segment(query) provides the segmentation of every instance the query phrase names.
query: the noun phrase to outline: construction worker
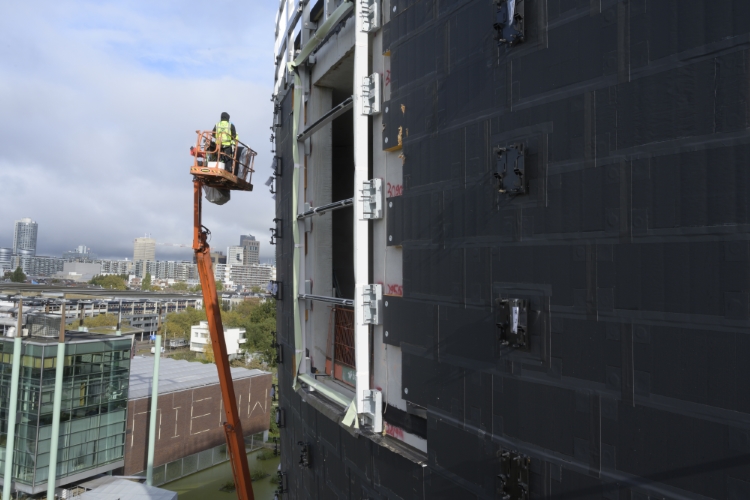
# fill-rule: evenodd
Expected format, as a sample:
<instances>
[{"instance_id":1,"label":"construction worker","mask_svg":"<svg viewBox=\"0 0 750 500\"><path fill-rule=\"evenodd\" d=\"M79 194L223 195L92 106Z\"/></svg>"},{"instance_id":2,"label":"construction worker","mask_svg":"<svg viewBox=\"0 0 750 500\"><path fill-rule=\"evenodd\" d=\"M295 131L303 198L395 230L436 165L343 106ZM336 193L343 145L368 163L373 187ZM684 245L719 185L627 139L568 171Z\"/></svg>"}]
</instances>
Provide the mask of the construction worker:
<instances>
[{"instance_id":1,"label":"construction worker","mask_svg":"<svg viewBox=\"0 0 750 500\"><path fill-rule=\"evenodd\" d=\"M225 164L225 169L233 173L233 152L237 137L235 125L229 121L230 115L226 112L222 112L220 122L216 124L213 129L215 142L219 145L219 149L220 153L218 161L223 161Z\"/></svg>"}]
</instances>

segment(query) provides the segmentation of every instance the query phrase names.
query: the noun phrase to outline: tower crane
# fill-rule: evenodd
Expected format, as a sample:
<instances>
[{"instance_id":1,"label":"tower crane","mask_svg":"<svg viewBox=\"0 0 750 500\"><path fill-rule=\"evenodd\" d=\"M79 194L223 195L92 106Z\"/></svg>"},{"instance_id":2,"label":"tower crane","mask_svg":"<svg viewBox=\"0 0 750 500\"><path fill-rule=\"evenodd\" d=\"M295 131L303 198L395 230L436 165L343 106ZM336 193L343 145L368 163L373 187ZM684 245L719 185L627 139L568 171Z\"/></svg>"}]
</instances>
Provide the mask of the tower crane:
<instances>
[{"instance_id":1,"label":"tower crane","mask_svg":"<svg viewBox=\"0 0 750 500\"><path fill-rule=\"evenodd\" d=\"M198 135L196 145L191 151L194 161L190 171L193 176L194 206L193 249L195 254L202 290L210 336L218 372L222 397L227 419L223 424L226 436L228 452L235 481L236 490L239 500L254 500L251 477L248 464L241 422L232 380L218 298L210 254L209 238L210 232L202 223L202 190L206 190L207 198L209 193L225 193L225 200L230 191L252 191L252 177L255 156L258 154L246 145L237 140L231 155L224 152L211 131L195 131Z\"/></svg>"}]
</instances>

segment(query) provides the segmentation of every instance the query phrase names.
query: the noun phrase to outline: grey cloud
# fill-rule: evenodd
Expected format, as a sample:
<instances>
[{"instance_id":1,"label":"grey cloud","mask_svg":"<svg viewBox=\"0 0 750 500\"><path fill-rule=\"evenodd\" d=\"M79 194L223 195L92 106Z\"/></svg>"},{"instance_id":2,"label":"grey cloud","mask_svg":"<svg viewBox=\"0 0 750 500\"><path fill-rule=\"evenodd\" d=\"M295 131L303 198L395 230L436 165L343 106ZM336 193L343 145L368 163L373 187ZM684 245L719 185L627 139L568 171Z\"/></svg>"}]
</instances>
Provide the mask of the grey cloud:
<instances>
[{"instance_id":1,"label":"grey cloud","mask_svg":"<svg viewBox=\"0 0 750 500\"><path fill-rule=\"evenodd\" d=\"M232 201L221 208L204 203L204 222L212 231L214 249L238 243L239 233L254 233L262 242L262 256L269 257L274 253L267 238L273 215L273 202L262 182L270 175L271 145L268 141L271 116L273 20L275 8L255 9L235 3L223 37L217 37L216 21L188 24L188 13L200 4L180 4L179 12L150 12L141 7L128 11L113 3L92 9L99 18L72 21L60 12L85 11L87 7L76 3L50 3L51 9L30 9L29 5L13 6L15 12L0 23L4 35L0 39L0 129L5 145L0 151L0 246L11 246L13 220L30 216L39 222L39 253L55 255L84 242L102 256L131 257L133 238L149 233L160 242L191 243L192 195L188 150L195 140L194 130L212 127L221 111L229 111L242 140L258 151L255 178L256 190L251 193L234 193ZM173 63L179 70L157 71L142 64L142 58L169 59L171 49L175 52ZM158 246L158 258L191 258L190 251ZM196 38L185 44L178 39L190 35ZM253 60L269 61L253 69ZM144 38L154 49L144 50ZM237 56L237 69L230 64Z\"/></svg>"}]
</instances>

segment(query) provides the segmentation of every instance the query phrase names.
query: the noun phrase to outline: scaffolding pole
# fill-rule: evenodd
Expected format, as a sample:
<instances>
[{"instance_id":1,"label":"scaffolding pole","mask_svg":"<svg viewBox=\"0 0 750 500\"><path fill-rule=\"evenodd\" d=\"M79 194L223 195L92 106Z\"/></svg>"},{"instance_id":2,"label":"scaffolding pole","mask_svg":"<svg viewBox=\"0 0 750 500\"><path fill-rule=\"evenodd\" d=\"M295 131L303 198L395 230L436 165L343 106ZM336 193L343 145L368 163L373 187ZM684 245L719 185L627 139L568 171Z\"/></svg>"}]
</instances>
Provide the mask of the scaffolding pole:
<instances>
[{"instance_id":1,"label":"scaffolding pole","mask_svg":"<svg viewBox=\"0 0 750 500\"><path fill-rule=\"evenodd\" d=\"M8 426L5 453L5 462L3 484L2 500L9 500L12 486L12 476L14 455L15 433L17 411L18 385L20 371L22 344L22 320L23 298L19 299L17 326L14 341L14 348L12 362L11 387L8 416Z\"/></svg>"},{"instance_id":2,"label":"scaffolding pole","mask_svg":"<svg viewBox=\"0 0 750 500\"><path fill-rule=\"evenodd\" d=\"M54 398L53 407L51 435L47 485L47 500L55 500L55 488L57 468L57 461L60 427L60 420L61 406L65 351L65 323L64 319L65 311L65 304L63 300L61 307L61 319L59 338L57 349Z\"/></svg>"}]
</instances>

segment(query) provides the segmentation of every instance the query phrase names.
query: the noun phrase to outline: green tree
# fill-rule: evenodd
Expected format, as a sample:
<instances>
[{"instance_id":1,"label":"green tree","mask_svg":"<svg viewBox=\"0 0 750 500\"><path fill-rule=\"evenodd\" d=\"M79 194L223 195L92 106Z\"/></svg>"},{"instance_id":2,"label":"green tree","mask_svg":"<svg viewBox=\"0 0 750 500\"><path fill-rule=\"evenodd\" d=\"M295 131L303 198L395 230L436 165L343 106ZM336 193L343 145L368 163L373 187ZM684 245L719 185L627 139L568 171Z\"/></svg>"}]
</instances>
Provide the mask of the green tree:
<instances>
[{"instance_id":1,"label":"green tree","mask_svg":"<svg viewBox=\"0 0 750 500\"><path fill-rule=\"evenodd\" d=\"M272 298L260 303L256 298L255 300L246 300L239 304L231 311L222 315L223 322L228 327L240 327L246 329L246 341L242 348L244 352L259 352L263 361L270 365L274 364L276 351L273 345L274 339L273 333L276 329L276 303Z\"/></svg>"},{"instance_id":2,"label":"green tree","mask_svg":"<svg viewBox=\"0 0 750 500\"><path fill-rule=\"evenodd\" d=\"M167 338L183 338L189 341L190 333L190 327L206 320L206 315L205 310L198 310L194 308L188 308L182 312L168 313L164 327L165 334Z\"/></svg>"},{"instance_id":3,"label":"green tree","mask_svg":"<svg viewBox=\"0 0 750 500\"><path fill-rule=\"evenodd\" d=\"M205 345L204 352L204 358L207 363L215 363L215 359L212 342L211 342L209 338L209 342Z\"/></svg>"},{"instance_id":4,"label":"green tree","mask_svg":"<svg viewBox=\"0 0 750 500\"><path fill-rule=\"evenodd\" d=\"M186 283L184 282L176 282L170 286L171 290L176 291L187 291L188 287Z\"/></svg>"},{"instance_id":5,"label":"green tree","mask_svg":"<svg viewBox=\"0 0 750 500\"><path fill-rule=\"evenodd\" d=\"M246 329L246 341L243 347L243 351L252 353L261 352L261 360L273 366L275 359L276 351L273 345L274 339L273 333L276 329L276 302L272 299L268 299L264 302L260 302L258 298L240 302L232 311L221 311L223 325L228 328L240 327ZM182 312L168 314L165 324L165 333L168 338L182 338L189 339L191 326L198 325L200 321L206 321L206 310L197 310L193 308L189 308ZM206 359L211 358L211 353L207 353Z\"/></svg>"},{"instance_id":6,"label":"green tree","mask_svg":"<svg viewBox=\"0 0 750 500\"><path fill-rule=\"evenodd\" d=\"M125 280L122 276L118 275L97 275L89 281L89 284L101 286L103 288L119 290L125 290L128 288Z\"/></svg>"},{"instance_id":7,"label":"green tree","mask_svg":"<svg viewBox=\"0 0 750 500\"><path fill-rule=\"evenodd\" d=\"M26 276L23 272L21 268L22 267L17 267L15 271L11 274L10 279L13 282L20 283L24 283L26 280Z\"/></svg>"},{"instance_id":8,"label":"green tree","mask_svg":"<svg viewBox=\"0 0 750 500\"><path fill-rule=\"evenodd\" d=\"M215 283L216 288L217 292L220 292L224 290L224 287L223 282L220 281Z\"/></svg>"},{"instance_id":9,"label":"green tree","mask_svg":"<svg viewBox=\"0 0 750 500\"><path fill-rule=\"evenodd\" d=\"M191 287L190 286L190 291L196 293L200 293L202 292L202 288L200 284L198 284Z\"/></svg>"},{"instance_id":10,"label":"green tree","mask_svg":"<svg viewBox=\"0 0 750 500\"><path fill-rule=\"evenodd\" d=\"M151 290L151 276L149 272L146 272L145 277L144 277L142 282L141 289L143 291L147 291Z\"/></svg>"}]
</instances>

